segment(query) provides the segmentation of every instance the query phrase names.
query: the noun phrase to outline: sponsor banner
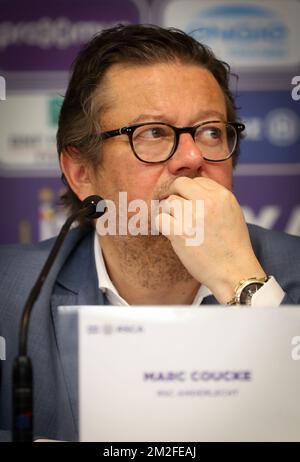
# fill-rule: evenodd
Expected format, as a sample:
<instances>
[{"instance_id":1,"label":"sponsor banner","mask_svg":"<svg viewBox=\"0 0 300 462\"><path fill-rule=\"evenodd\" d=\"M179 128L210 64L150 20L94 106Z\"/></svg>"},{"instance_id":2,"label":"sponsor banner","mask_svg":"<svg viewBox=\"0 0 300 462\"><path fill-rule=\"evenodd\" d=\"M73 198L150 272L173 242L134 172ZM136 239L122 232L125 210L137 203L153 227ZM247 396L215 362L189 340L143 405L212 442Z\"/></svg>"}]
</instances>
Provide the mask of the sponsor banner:
<instances>
[{"instance_id":1,"label":"sponsor banner","mask_svg":"<svg viewBox=\"0 0 300 462\"><path fill-rule=\"evenodd\" d=\"M242 143L240 163L251 164L282 164L283 171L287 171L284 164L291 164L291 171L297 163L300 167L300 106L299 102L293 100L290 91L243 91L237 94L236 101L242 121L246 124L246 135ZM270 171L272 175L272 166L270 166Z\"/></svg>"},{"instance_id":2,"label":"sponsor banner","mask_svg":"<svg viewBox=\"0 0 300 462\"><path fill-rule=\"evenodd\" d=\"M234 192L243 208L245 216L247 222L256 224L265 228L288 232L288 233L300 236L300 175L293 175L289 176L281 175L272 175L248 176L238 176L234 177Z\"/></svg>"},{"instance_id":3,"label":"sponsor banner","mask_svg":"<svg viewBox=\"0 0 300 462\"><path fill-rule=\"evenodd\" d=\"M59 175L58 157L56 149L56 139L57 123L59 112L62 102L62 98L58 92L46 92L37 91L33 92L20 92L10 93L6 100L0 104L0 115L1 119L0 132L0 175L8 175L21 174L25 176L29 176L51 174Z\"/></svg>"},{"instance_id":4,"label":"sponsor banner","mask_svg":"<svg viewBox=\"0 0 300 462\"><path fill-rule=\"evenodd\" d=\"M80 47L99 31L119 23L135 23L147 21L148 15L147 3L143 0L85 0L65 0L46 2L38 2L34 0L26 0L26 8L23 0L1 0L0 6L1 10L0 29L0 57L1 69L7 71L68 70Z\"/></svg>"},{"instance_id":5,"label":"sponsor banner","mask_svg":"<svg viewBox=\"0 0 300 462\"><path fill-rule=\"evenodd\" d=\"M60 193L63 185L59 178L0 178L0 203L2 219L1 223L0 244L22 243L26 244L31 243L35 243L41 240L57 235L59 230L62 225L66 214L57 207Z\"/></svg>"},{"instance_id":6,"label":"sponsor banner","mask_svg":"<svg viewBox=\"0 0 300 462\"><path fill-rule=\"evenodd\" d=\"M48 91L22 92L9 93L6 101L1 102L0 107L1 124L0 129L0 175L42 176L59 174L56 146L56 139L57 121L62 99L61 92ZM247 165L252 173L261 174L262 163L264 174L268 171L273 174L272 167L266 168L265 164L276 164L276 174L300 172L300 103L292 99L290 92L286 91L242 91L237 96L237 105L241 108L240 117L246 125L246 135L242 143L240 162L237 173L242 172L247 174Z\"/></svg>"},{"instance_id":7,"label":"sponsor banner","mask_svg":"<svg viewBox=\"0 0 300 462\"><path fill-rule=\"evenodd\" d=\"M252 70L269 67L297 66L300 62L299 33L300 1L296 0L266 0L262 1L246 0L225 0L220 1L210 0L168 0L164 1L158 0L154 3L154 17L165 26L172 27L177 27L193 35L196 39L209 45L217 55L237 68L248 68Z\"/></svg>"},{"instance_id":8,"label":"sponsor banner","mask_svg":"<svg viewBox=\"0 0 300 462\"><path fill-rule=\"evenodd\" d=\"M57 235L60 228L65 218L65 213L57 207L63 185L59 178L1 178L0 185L0 204L3 218L1 225L0 244L21 243L35 243L41 240ZM300 176L261 176L256 177L250 176L237 176L234 180L234 192L243 208L247 221L268 228L286 232L300 236Z\"/></svg>"}]
</instances>

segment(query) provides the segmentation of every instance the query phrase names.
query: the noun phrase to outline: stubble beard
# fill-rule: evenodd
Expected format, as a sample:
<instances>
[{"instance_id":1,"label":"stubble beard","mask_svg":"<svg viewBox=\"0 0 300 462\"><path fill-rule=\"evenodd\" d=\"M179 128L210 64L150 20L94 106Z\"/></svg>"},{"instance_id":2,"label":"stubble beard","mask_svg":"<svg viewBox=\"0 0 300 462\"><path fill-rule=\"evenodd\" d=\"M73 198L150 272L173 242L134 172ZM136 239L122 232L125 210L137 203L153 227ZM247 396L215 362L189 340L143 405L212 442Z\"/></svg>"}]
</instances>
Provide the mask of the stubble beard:
<instances>
[{"instance_id":1,"label":"stubble beard","mask_svg":"<svg viewBox=\"0 0 300 462\"><path fill-rule=\"evenodd\" d=\"M120 271L141 287L151 289L156 289L161 286L167 287L171 287L179 283L183 283L193 280L192 276L188 272L175 253L169 240L164 235L152 236L129 236L111 236L115 249L119 255Z\"/></svg>"}]
</instances>

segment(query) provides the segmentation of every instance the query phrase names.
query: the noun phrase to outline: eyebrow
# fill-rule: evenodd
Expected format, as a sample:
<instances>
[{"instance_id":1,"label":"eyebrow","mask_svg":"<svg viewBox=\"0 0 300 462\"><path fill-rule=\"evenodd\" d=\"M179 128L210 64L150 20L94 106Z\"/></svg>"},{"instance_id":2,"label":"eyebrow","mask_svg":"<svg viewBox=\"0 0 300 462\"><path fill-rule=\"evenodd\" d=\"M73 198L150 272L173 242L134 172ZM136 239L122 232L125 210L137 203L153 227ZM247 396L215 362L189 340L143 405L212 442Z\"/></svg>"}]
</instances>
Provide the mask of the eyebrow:
<instances>
[{"instance_id":1,"label":"eyebrow","mask_svg":"<svg viewBox=\"0 0 300 462\"><path fill-rule=\"evenodd\" d=\"M141 122L154 121L158 121L168 123L172 123L171 119L166 115L162 113L160 114L140 114L140 115L129 122L131 124L135 124ZM224 113L223 115L220 111L208 110L206 111L200 111L198 114L197 120L206 119L204 120L215 118L222 121L225 121Z\"/></svg>"}]
</instances>

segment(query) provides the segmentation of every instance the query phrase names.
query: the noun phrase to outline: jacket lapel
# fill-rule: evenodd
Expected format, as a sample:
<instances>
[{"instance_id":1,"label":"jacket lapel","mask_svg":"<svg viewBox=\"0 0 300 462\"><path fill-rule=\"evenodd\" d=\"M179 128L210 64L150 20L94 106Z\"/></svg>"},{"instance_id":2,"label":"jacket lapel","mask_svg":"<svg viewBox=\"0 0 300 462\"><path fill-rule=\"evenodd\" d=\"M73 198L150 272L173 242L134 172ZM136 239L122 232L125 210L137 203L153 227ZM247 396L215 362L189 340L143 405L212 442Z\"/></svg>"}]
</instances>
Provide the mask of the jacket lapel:
<instances>
[{"instance_id":1,"label":"jacket lapel","mask_svg":"<svg viewBox=\"0 0 300 462\"><path fill-rule=\"evenodd\" d=\"M219 305L219 303L213 295L208 295L210 296L205 297L203 300L201 305Z\"/></svg>"},{"instance_id":2,"label":"jacket lapel","mask_svg":"<svg viewBox=\"0 0 300 462\"><path fill-rule=\"evenodd\" d=\"M58 348L60 364L71 407L72 417L76 428L78 429L78 318L76 309L63 310L58 307L74 307L78 305L102 305L107 303L98 287L98 281L95 264L93 240L95 234L90 231L76 246L76 251L72 251L70 254L57 278L51 299L51 308L54 331Z\"/></svg>"}]
</instances>

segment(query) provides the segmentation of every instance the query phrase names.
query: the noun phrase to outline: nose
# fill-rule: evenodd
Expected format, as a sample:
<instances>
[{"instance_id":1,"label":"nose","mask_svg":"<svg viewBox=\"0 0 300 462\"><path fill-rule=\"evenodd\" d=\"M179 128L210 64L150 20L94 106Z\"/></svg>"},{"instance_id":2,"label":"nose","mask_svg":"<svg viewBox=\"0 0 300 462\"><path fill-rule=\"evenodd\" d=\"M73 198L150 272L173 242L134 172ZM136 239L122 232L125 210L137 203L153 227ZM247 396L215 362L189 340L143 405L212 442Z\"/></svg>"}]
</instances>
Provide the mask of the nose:
<instances>
[{"instance_id":1,"label":"nose","mask_svg":"<svg viewBox=\"0 0 300 462\"><path fill-rule=\"evenodd\" d=\"M193 139L192 135L188 133L181 133L180 136L177 148L174 154L168 162L168 167L171 174L176 175L186 173L190 175L196 175L202 167L204 161L202 153L200 149L197 145Z\"/></svg>"}]
</instances>

